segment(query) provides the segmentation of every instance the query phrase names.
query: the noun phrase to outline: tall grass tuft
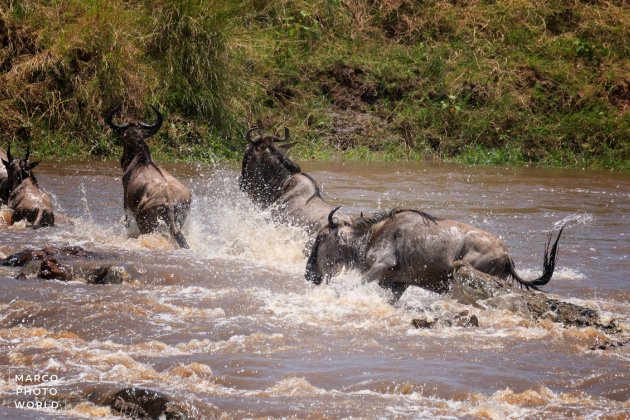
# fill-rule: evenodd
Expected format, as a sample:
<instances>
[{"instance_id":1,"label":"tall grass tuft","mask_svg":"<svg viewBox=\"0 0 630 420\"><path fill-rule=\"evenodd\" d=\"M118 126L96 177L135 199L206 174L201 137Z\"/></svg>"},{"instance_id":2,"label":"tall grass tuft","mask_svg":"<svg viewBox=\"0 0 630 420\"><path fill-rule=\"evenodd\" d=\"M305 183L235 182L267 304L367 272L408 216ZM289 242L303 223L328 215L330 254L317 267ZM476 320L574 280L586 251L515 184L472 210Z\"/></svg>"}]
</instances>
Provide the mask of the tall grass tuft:
<instances>
[{"instance_id":1,"label":"tall grass tuft","mask_svg":"<svg viewBox=\"0 0 630 420\"><path fill-rule=\"evenodd\" d=\"M135 13L120 3L97 0L86 2L66 0L49 4L34 1L12 2L0 13L0 20L5 29L8 48L3 49L6 66L0 74L0 103L10 112L0 114L0 127L8 140L38 140L56 144L54 153L63 154L69 142L76 143L69 149L76 151L77 139L83 140L90 149L96 144L95 137L101 136L102 128L99 124L104 112L112 106L123 102L134 107L140 106L149 95L153 77L149 68L137 60L140 51L132 40L137 34L134 29Z\"/></svg>"},{"instance_id":2,"label":"tall grass tuft","mask_svg":"<svg viewBox=\"0 0 630 420\"><path fill-rule=\"evenodd\" d=\"M197 117L205 119L219 129L230 129L234 122L231 103L239 86L241 70L229 42L230 37L236 26L240 8L239 3L228 0L156 0L151 3L152 17L152 30L149 46L149 53L156 61L162 73L161 84L158 88L164 101L174 110L187 117Z\"/></svg>"}]
</instances>

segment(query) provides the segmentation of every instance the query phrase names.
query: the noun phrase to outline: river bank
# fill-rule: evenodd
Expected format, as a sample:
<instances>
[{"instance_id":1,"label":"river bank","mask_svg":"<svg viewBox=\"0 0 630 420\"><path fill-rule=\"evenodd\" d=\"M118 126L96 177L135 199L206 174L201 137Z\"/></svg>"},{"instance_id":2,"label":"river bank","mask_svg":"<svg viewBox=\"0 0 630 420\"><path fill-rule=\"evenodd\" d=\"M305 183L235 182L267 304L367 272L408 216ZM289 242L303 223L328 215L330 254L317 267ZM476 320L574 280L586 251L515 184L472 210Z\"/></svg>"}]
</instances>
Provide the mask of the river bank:
<instances>
[{"instance_id":1,"label":"river bank","mask_svg":"<svg viewBox=\"0 0 630 420\"><path fill-rule=\"evenodd\" d=\"M167 124L151 145L162 160L207 161L238 158L243 146L243 131L259 118L269 130L288 127L297 143L292 153L296 159L337 160L437 160L467 163L604 168L621 170L630 168L630 50L626 41L630 36L630 20L625 2L506 2L388 0L383 2L254 0L242 2L215 0L130 2L119 0L40 2L0 2L0 146L13 142L32 143L40 156L111 157L118 155L114 140L103 123L103 116L118 103L129 116L149 118L148 104L156 104L166 114Z\"/></svg>"}]
</instances>

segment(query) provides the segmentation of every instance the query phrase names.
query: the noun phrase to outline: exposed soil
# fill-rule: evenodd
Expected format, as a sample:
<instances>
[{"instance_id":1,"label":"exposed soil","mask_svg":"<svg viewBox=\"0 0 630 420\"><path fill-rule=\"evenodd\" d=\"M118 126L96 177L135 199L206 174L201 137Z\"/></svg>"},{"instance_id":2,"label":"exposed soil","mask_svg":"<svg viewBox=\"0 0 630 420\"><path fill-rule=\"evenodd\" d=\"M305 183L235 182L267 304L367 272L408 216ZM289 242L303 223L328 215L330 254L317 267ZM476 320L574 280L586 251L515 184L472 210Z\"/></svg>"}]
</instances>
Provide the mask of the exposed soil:
<instances>
[{"instance_id":1,"label":"exposed soil","mask_svg":"<svg viewBox=\"0 0 630 420\"><path fill-rule=\"evenodd\" d=\"M324 70L318 71L312 81L317 82L323 94L329 98L333 107L339 110L349 110L366 111L372 105L381 100L387 100L394 102L401 100L414 84L408 80L393 80L386 85L384 81L379 81L364 69L357 66L353 66L338 62Z\"/></svg>"}]
</instances>

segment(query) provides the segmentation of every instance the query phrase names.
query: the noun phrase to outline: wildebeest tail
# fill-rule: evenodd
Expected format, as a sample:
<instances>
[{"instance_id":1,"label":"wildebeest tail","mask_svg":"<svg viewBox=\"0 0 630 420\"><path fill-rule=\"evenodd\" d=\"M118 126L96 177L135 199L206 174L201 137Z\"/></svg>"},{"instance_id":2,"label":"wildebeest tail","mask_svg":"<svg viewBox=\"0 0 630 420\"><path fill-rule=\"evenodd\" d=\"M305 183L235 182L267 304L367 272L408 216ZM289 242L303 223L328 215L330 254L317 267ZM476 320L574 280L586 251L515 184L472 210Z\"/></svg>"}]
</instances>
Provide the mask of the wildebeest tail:
<instances>
[{"instance_id":1,"label":"wildebeest tail","mask_svg":"<svg viewBox=\"0 0 630 420\"><path fill-rule=\"evenodd\" d=\"M189 246L186 240L178 226L175 220L175 211L174 206L170 205L168 208L168 221L170 232L173 237L180 247L181 248L189 249Z\"/></svg>"},{"instance_id":2,"label":"wildebeest tail","mask_svg":"<svg viewBox=\"0 0 630 420\"><path fill-rule=\"evenodd\" d=\"M560 229L556 239L550 249L553 231L549 233L548 240L545 249L543 267L543 274L538 279L526 280L520 277L516 272L514 262L510 257L509 262L509 276L511 277L527 289L541 290L537 287L545 285L551 280L555 268L556 260L557 248L562 232L566 225L565 223Z\"/></svg>"}]
</instances>

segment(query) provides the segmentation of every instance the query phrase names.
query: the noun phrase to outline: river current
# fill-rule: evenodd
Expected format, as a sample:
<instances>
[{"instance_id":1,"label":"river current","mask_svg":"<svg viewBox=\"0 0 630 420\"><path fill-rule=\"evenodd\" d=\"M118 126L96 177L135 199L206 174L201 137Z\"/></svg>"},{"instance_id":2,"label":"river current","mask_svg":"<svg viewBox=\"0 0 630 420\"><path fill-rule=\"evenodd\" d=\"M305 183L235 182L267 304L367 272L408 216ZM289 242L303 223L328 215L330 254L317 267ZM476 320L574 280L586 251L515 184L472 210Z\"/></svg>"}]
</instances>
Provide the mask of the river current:
<instances>
[{"instance_id":1,"label":"river current","mask_svg":"<svg viewBox=\"0 0 630 420\"><path fill-rule=\"evenodd\" d=\"M129 239L123 223L121 169L113 163L67 162L42 164L35 171L41 186L53 196L59 225L35 231L19 226L0 226L0 257L25 248L74 245L111 255L130 272L133 281L118 285L88 285L75 281L16 280L19 268L0 267L0 418L116 417L109 408L80 398L60 409L16 409L16 374L46 374L56 376L48 385L60 395L81 395L94 386L121 388L135 386L160 391L185 408L192 418L292 417L297 418L506 418L541 417L630 418L630 345L604 350L590 350L599 343L619 339L594 328L565 327L549 321L536 322L509 311L477 309L417 288L410 288L396 305L389 304L389 294L375 285L363 285L358 274L350 270L318 287L304 280L306 236L299 228L274 224L268 212L261 211L239 192L237 166L165 165L169 171L192 188L195 201L184 232L192 249L182 251L160 233ZM556 274L545 290L561 299L597 310L620 325L627 344L630 331L630 174L604 171L459 166L455 164L306 162L301 166L322 185L329 203L343 206L340 212L359 213L404 206L468 223L501 235L523 277L539 275L547 233L562 219L573 220L562 237ZM479 318L479 328L445 327L416 330L410 320L466 310Z\"/></svg>"}]
</instances>

